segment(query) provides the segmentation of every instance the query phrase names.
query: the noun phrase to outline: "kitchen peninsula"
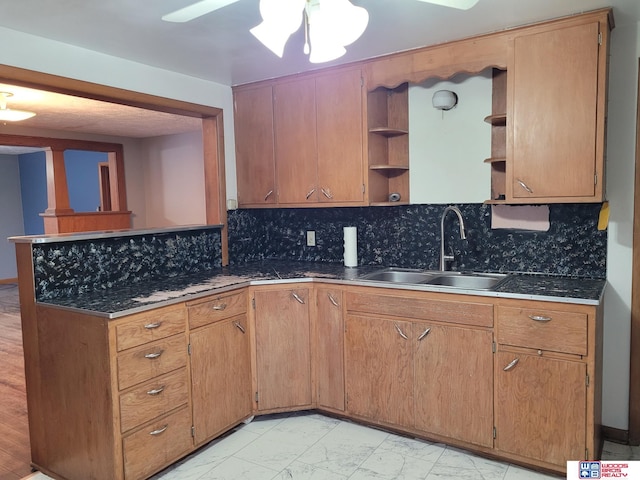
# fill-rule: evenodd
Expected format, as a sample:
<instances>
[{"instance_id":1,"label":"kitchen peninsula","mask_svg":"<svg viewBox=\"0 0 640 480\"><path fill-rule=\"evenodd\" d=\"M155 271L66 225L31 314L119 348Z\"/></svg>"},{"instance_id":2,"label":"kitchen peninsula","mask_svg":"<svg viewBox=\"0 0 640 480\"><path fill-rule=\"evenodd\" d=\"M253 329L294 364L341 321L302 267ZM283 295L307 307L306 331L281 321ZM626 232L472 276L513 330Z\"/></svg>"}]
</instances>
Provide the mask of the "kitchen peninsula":
<instances>
[{"instance_id":1,"label":"kitchen peninsula","mask_svg":"<svg viewBox=\"0 0 640 480\"><path fill-rule=\"evenodd\" d=\"M144 479L255 414L312 409L438 441L536 468L562 473L569 459L600 458L601 339L604 280L542 275L510 275L493 290L470 290L430 285L390 284L361 277L383 268L372 264L351 270L338 263L266 261L221 267L220 226L202 226L170 229L15 238L18 259L33 466L58 479Z\"/></svg>"}]
</instances>

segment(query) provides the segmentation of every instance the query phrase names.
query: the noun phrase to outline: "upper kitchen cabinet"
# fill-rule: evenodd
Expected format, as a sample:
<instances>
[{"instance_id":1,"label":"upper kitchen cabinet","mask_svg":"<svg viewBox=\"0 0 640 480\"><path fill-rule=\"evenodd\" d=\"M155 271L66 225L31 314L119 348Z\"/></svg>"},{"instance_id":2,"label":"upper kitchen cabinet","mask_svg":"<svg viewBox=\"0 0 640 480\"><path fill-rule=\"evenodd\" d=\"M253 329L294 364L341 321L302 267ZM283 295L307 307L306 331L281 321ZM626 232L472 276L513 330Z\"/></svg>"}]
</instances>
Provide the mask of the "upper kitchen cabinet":
<instances>
[{"instance_id":1,"label":"upper kitchen cabinet","mask_svg":"<svg viewBox=\"0 0 640 480\"><path fill-rule=\"evenodd\" d=\"M278 193L278 203L282 205L301 206L315 206L319 203L338 205L362 204L364 197L362 121L362 82L359 68L308 77L274 84L274 128Z\"/></svg>"},{"instance_id":2,"label":"upper kitchen cabinet","mask_svg":"<svg viewBox=\"0 0 640 480\"><path fill-rule=\"evenodd\" d=\"M275 160L274 151L272 87L268 85L252 88L234 90L234 116L236 155L238 200L239 205L243 207L273 206L276 202Z\"/></svg>"},{"instance_id":3,"label":"upper kitchen cabinet","mask_svg":"<svg viewBox=\"0 0 640 480\"><path fill-rule=\"evenodd\" d=\"M305 207L322 205L340 206L363 205L365 197L363 142L363 104L361 70L352 68L278 80L256 86L234 88L236 120L235 124L238 185L238 199L241 207Z\"/></svg>"},{"instance_id":4,"label":"upper kitchen cabinet","mask_svg":"<svg viewBox=\"0 0 640 480\"><path fill-rule=\"evenodd\" d=\"M607 61L609 29L609 14L601 11L598 15L587 15L565 23L551 24L546 28L533 29L515 37L507 79L507 125L506 202L511 203L554 203L599 202L604 200L604 158Z\"/></svg>"}]
</instances>

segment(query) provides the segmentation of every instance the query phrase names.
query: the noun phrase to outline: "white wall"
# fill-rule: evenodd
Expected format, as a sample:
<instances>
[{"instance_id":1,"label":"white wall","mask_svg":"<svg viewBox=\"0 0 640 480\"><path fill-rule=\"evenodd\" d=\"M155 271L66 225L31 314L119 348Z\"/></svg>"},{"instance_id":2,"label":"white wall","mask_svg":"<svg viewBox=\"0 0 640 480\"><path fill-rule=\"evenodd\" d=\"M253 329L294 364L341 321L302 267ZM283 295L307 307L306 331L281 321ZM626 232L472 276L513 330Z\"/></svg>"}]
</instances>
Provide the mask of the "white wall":
<instances>
[{"instance_id":1,"label":"white wall","mask_svg":"<svg viewBox=\"0 0 640 480\"><path fill-rule=\"evenodd\" d=\"M410 167L410 201L415 204L438 203L481 203L490 198L490 166L482 161L491 156L491 126L483 120L491 114L492 88L491 71L478 75L459 75L447 81L428 81L420 85L409 86L409 145ZM458 104L449 111L436 110L432 105L433 93L438 90L450 90L458 94Z\"/></svg>"},{"instance_id":2,"label":"white wall","mask_svg":"<svg viewBox=\"0 0 640 480\"><path fill-rule=\"evenodd\" d=\"M176 225L206 224L204 169L203 158L202 131L196 131L183 134L149 138L142 141L145 175L144 179L146 204L145 227L160 227Z\"/></svg>"},{"instance_id":3,"label":"white wall","mask_svg":"<svg viewBox=\"0 0 640 480\"><path fill-rule=\"evenodd\" d=\"M638 75L637 69L640 52L640 24L629 26L617 27L612 34L609 87L607 151L607 194L611 207L611 213L608 234L607 274L609 284L605 296L603 390L603 425L626 430L628 426L628 414L631 292L633 224L633 203L635 152Z\"/></svg>"},{"instance_id":4,"label":"white wall","mask_svg":"<svg viewBox=\"0 0 640 480\"><path fill-rule=\"evenodd\" d=\"M13 155L0 155L0 273L0 279L8 279L17 278L17 271L14 245L6 240L6 237L24 235L24 230L21 195L18 157Z\"/></svg>"}]
</instances>

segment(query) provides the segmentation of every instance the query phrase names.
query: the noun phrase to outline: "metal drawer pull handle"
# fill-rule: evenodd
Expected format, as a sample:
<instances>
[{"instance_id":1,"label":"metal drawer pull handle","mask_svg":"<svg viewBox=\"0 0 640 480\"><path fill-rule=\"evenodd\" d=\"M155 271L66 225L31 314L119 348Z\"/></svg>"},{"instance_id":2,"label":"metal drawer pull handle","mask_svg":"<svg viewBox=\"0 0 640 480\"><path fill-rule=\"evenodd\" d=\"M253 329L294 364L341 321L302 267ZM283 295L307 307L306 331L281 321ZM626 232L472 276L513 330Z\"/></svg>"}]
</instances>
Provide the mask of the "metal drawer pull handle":
<instances>
[{"instance_id":1,"label":"metal drawer pull handle","mask_svg":"<svg viewBox=\"0 0 640 480\"><path fill-rule=\"evenodd\" d=\"M292 294L293 298L301 304L305 304L304 300L298 295L294 292L292 292Z\"/></svg>"},{"instance_id":2,"label":"metal drawer pull handle","mask_svg":"<svg viewBox=\"0 0 640 480\"><path fill-rule=\"evenodd\" d=\"M431 328L427 328L418 338L417 340L420 341L424 339L430 332Z\"/></svg>"},{"instance_id":3,"label":"metal drawer pull handle","mask_svg":"<svg viewBox=\"0 0 640 480\"><path fill-rule=\"evenodd\" d=\"M339 305L336 301L329 292L328 294L327 294L330 301L335 307L339 307Z\"/></svg>"},{"instance_id":4,"label":"metal drawer pull handle","mask_svg":"<svg viewBox=\"0 0 640 480\"><path fill-rule=\"evenodd\" d=\"M408 339L408 337L406 336L398 325L399 324L394 324L394 326L400 336L405 339Z\"/></svg>"},{"instance_id":5,"label":"metal drawer pull handle","mask_svg":"<svg viewBox=\"0 0 640 480\"><path fill-rule=\"evenodd\" d=\"M161 386L161 387L147 391L147 394L151 396L156 396L163 392L165 388L165 386Z\"/></svg>"},{"instance_id":6,"label":"metal drawer pull handle","mask_svg":"<svg viewBox=\"0 0 640 480\"><path fill-rule=\"evenodd\" d=\"M149 434L154 436L159 435L166 431L169 425L167 424L166 423L163 427L153 431L149 432Z\"/></svg>"},{"instance_id":7,"label":"metal drawer pull handle","mask_svg":"<svg viewBox=\"0 0 640 480\"><path fill-rule=\"evenodd\" d=\"M161 352L149 353L144 355L145 358L150 359L156 359L160 357L162 355L163 351L159 351Z\"/></svg>"},{"instance_id":8,"label":"metal drawer pull handle","mask_svg":"<svg viewBox=\"0 0 640 480\"><path fill-rule=\"evenodd\" d=\"M512 369L518 364L519 360L519 358L515 358L515 359L508 364L508 365L503 368L503 371L508 371Z\"/></svg>"},{"instance_id":9,"label":"metal drawer pull handle","mask_svg":"<svg viewBox=\"0 0 640 480\"><path fill-rule=\"evenodd\" d=\"M144 326L145 329L150 329L148 330L159 328L162 324L162 322L154 322L156 323L151 323Z\"/></svg>"},{"instance_id":10,"label":"metal drawer pull handle","mask_svg":"<svg viewBox=\"0 0 640 480\"><path fill-rule=\"evenodd\" d=\"M220 311L225 310L227 305L225 304L219 304L221 305L216 305L211 308L216 311Z\"/></svg>"},{"instance_id":11,"label":"metal drawer pull handle","mask_svg":"<svg viewBox=\"0 0 640 480\"><path fill-rule=\"evenodd\" d=\"M528 186L522 181L518 179L516 179L517 181L523 189L525 189L528 193L532 194L534 193L530 187Z\"/></svg>"},{"instance_id":12,"label":"metal drawer pull handle","mask_svg":"<svg viewBox=\"0 0 640 480\"><path fill-rule=\"evenodd\" d=\"M245 333L245 329L238 321L234 321L234 326L238 328L243 334Z\"/></svg>"},{"instance_id":13,"label":"metal drawer pull handle","mask_svg":"<svg viewBox=\"0 0 640 480\"><path fill-rule=\"evenodd\" d=\"M325 195L326 198L331 199L333 198L332 193L331 195L330 191L326 190L323 188L321 188L321 192Z\"/></svg>"},{"instance_id":14,"label":"metal drawer pull handle","mask_svg":"<svg viewBox=\"0 0 640 480\"><path fill-rule=\"evenodd\" d=\"M264 200L265 202L268 198L273 192L273 190L271 190L265 195Z\"/></svg>"},{"instance_id":15,"label":"metal drawer pull handle","mask_svg":"<svg viewBox=\"0 0 640 480\"><path fill-rule=\"evenodd\" d=\"M313 189L309 191L306 195L306 199L309 199L311 195L315 192L316 189L314 187Z\"/></svg>"},{"instance_id":16,"label":"metal drawer pull handle","mask_svg":"<svg viewBox=\"0 0 640 480\"><path fill-rule=\"evenodd\" d=\"M543 316L539 315L529 315L529 318L532 320L539 322L548 322L552 320L552 317Z\"/></svg>"}]
</instances>

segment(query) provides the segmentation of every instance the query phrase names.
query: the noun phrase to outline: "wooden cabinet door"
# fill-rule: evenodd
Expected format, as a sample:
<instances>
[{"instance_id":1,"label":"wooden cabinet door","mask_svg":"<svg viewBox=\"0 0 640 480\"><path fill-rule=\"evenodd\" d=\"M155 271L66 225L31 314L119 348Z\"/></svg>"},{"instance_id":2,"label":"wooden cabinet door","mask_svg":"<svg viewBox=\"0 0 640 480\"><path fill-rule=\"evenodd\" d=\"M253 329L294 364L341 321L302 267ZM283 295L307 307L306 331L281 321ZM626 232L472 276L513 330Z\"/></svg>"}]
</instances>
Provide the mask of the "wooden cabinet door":
<instances>
[{"instance_id":1,"label":"wooden cabinet door","mask_svg":"<svg viewBox=\"0 0 640 480\"><path fill-rule=\"evenodd\" d=\"M319 287L316 291L316 304L317 308L314 361L317 387L317 402L320 407L324 407L344 411L344 335L343 302L342 291L338 289Z\"/></svg>"},{"instance_id":2,"label":"wooden cabinet door","mask_svg":"<svg viewBox=\"0 0 640 480\"><path fill-rule=\"evenodd\" d=\"M492 331L455 327L431 325L420 323L413 326L415 373L415 404L416 428L424 431L491 448L493 444L493 366Z\"/></svg>"},{"instance_id":3,"label":"wooden cabinet door","mask_svg":"<svg viewBox=\"0 0 640 480\"><path fill-rule=\"evenodd\" d=\"M512 84L512 97L513 109L508 121L513 133L511 153L512 173L510 180L513 198L520 199L552 197L582 198L586 201L595 201L596 152L597 116L605 113L597 111L598 96L605 93L598 90L599 44L599 24L596 22L515 38L513 66L508 72L508 77Z\"/></svg>"},{"instance_id":4,"label":"wooden cabinet door","mask_svg":"<svg viewBox=\"0 0 640 480\"><path fill-rule=\"evenodd\" d=\"M579 362L501 351L496 354L496 390L495 419L496 433L495 446L498 450L557 465L563 468L567 466L565 461L585 458L586 438L586 365ZM516 358L518 363L508 368Z\"/></svg>"},{"instance_id":5,"label":"wooden cabinet door","mask_svg":"<svg viewBox=\"0 0 640 480\"><path fill-rule=\"evenodd\" d=\"M256 356L256 374L259 411L307 406L312 404L311 379L309 303L310 299L310 288L288 288L287 289L255 292Z\"/></svg>"},{"instance_id":6,"label":"wooden cabinet door","mask_svg":"<svg viewBox=\"0 0 640 480\"><path fill-rule=\"evenodd\" d=\"M250 346L246 315L242 314L209 325L193 331L190 336L193 413L193 422L195 429L195 442L198 446L250 416L252 409Z\"/></svg>"},{"instance_id":7,"label":"wooden cabinet door","mask_svg":"<svg viewBox=\"0 0 640 480\"><path fill-rule=\"evenodd\" d=\"M276 185L273 128L273 102L271 85L257 88L242 89L234 91L234 111L238 202L240 206L268 205L277 202Z\"/></svg>"},{"instance_id":8,"label":"wooden cabinet door","mask_svg":"<svg viewBox=\"0 0 640 480\"><path fill-rule=\"evenodd\" d=\"M414 422L413 371L413 345L411 339L411 322L399 321L370 316L348 315L346 319L345 350L345 368L347 403L347 410L350 415L366 418L378 422L400 426L412 426Z\"/></svg>"},{"instance_id":9,"label":"wooden cabinet door","mask_svg":"<svg viewBox=\"0 0 640 480\"><path fill-rule=\"evenodd\" d=\"M280 204L287 204L296 203L300 204L317 202L317 160L315 82L315 78L308 78L300 80L279 83L274 86L274 131L275 139L276 173L278 188L278 200Z\"/></svg>"},{"instance_id":10,"label":"wooden cabinet door","mask_svg":"<svg viewBox=\"0 0 640 480\"><path fill-rule=\"evenodd\" d=\"M362 104L362 83L360 70L350 70L333 74L319 76L316 80L318 175L318 198L320 202L364 202L363 129Z\"/></svg>"}]
</instances>

